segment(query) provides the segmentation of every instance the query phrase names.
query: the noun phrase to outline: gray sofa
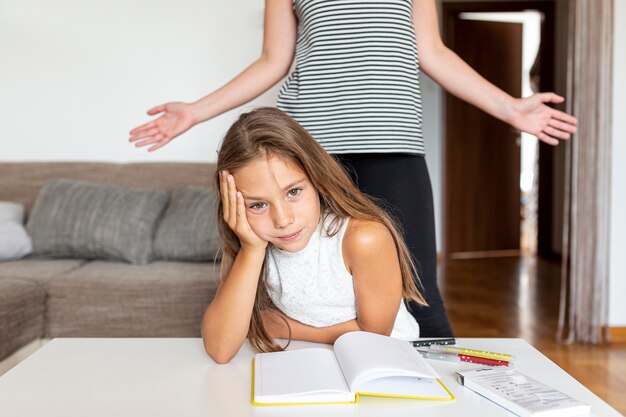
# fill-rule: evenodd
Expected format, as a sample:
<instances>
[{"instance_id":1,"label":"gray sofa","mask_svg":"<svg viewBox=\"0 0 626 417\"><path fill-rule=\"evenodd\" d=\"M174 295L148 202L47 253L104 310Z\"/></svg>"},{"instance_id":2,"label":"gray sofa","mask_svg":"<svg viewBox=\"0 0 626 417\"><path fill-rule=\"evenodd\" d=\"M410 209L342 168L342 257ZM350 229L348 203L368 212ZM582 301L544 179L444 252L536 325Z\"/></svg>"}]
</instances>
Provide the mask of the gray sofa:
<instances>
[{"instance_id":1,"label":"gray sofa","mask_svg":"<svg viewBox=\"0 0 626 417\"><path fill-rule=\"evenodd\" d=\"M40 338L71 337L199 337L202 314L214 295L219 279L219 263L199 262L154 261L144 266L104 260L72 259L45 259L28 257L17 261L0 262L0 361L30 342ZM183 185L209 186L214 167L209 164L165 163L138 163L124 164L102 163L0 163L0 201L12 201L24 204L29 214L44 181L53 178L76 179L138 188L170 190Z\"/></svg>"}]
</instances>

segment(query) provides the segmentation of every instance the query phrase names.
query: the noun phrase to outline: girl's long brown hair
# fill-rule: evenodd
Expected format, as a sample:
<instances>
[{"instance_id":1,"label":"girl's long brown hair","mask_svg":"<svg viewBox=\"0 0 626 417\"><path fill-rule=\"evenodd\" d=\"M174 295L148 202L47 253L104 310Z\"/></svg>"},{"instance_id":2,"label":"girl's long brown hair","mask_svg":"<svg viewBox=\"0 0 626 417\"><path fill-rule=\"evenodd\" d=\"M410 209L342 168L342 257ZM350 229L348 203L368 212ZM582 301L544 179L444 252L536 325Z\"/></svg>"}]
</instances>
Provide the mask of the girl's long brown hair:
<instances>
[{"instance_id":1,"label":"girl's long brown hair","mask_svg":"<svg viewBox=\"0 0 626 417\"><path fill-rule=\"evenodd\" d=\"M241 115L226 133L219 151L214 183L219 190L219 172L226 170L233 173L255 159L276 156L286 158L295 163L305 172L308 178L319 193L321 213L324 218L330 214L334 214L336 218L329 224L327 232L329 236L336 234L346 218L378 222L386 226L391 233L396 247L400 265L403 284L403 297L423 305L427 305L418 288L419 278L414 264L403 238L395 221L368 197L359 191L339 163L320 146L305 129L285 113L275 108L263 107ZM273 341L264 328L261 313L264 309L277 311L268 294L266 284L266 262L261 271L248 335L252 346L259 351L276 351L285 349ZM222 247L221 280L225 279L229 273L240 246L238 237L223 220L222 202L218 202L218 221Z\"/></svg>"}]
</instances>

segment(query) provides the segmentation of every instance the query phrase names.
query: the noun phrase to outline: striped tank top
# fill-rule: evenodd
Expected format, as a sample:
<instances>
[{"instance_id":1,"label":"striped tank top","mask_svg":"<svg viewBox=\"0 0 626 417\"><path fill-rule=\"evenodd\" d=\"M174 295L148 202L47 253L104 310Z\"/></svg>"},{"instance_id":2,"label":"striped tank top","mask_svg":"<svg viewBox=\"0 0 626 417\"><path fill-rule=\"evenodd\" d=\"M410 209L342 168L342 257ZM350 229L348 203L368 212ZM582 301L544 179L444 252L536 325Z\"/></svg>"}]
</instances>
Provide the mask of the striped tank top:
<instances>
[{"instance_id":1,"label":"striped tank top","mask_svg":"<svg viewBox=\"0 0 626 417\"><path fill-rule=\"evenodd\" d=\"M277 106L295 119L330 153L401 153L424 154L418 55L413 25L411 0L294 0L294 9L298 22L295 68L280 89Z\"/></svg>"}]
</instances>

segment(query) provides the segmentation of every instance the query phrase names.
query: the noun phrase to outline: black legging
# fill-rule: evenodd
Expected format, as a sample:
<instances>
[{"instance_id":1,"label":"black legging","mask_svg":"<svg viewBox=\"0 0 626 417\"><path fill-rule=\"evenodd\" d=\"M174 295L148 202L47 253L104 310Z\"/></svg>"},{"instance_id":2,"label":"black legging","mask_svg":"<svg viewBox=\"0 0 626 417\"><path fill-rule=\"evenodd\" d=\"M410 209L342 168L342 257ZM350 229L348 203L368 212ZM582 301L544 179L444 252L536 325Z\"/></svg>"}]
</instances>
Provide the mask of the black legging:
<instances>
[{"instance_id":1,"label":"black legging","mask_svg":"<svg viewBox=\"0 0 626 417\"><path fill-rule=\"evenodd\" d=\"M398 154L338 154L334 155L347 171L361 191L382 201L382 205L396 217L403 228L407 245L416 263L423 287L423 295L430 307L422 307L413 302L409 303L409 309L420 325L420 337L440 337L453 335L437 284L436 242L432 190L426 162L422 155Z\"/></svg>"}]
</instances>

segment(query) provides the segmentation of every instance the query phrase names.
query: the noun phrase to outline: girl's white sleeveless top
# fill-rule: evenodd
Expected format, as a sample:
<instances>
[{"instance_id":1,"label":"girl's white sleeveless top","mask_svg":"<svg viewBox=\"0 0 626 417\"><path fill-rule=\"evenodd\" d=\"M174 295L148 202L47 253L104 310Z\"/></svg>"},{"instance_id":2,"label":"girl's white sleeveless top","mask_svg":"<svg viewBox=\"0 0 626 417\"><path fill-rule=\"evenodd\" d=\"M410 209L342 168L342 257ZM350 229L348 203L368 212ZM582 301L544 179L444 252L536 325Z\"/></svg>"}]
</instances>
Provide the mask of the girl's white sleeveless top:
<instances>
[{"instance_id":1,"label":"girl's white sleeveless top","mask_svg":"<svg viewBox=\"0 0 626 417\"><path fill-rule=\"evenodd\" d=\"M272 244L268 245L267 260L267 287L269 295L276 306L289 317L302 323L316 327L327 327L357 318L355 294L352 277L345 265L342 253L342 242L348 223L347 219L333 237L327 235L321 221L306 247L297 252L290 252L279 249ZM405 340L413 340L419 337L419 326L402 301L390 337ZM327 225L333 218L328 215Z\"/></svg>"}]
</instances>

